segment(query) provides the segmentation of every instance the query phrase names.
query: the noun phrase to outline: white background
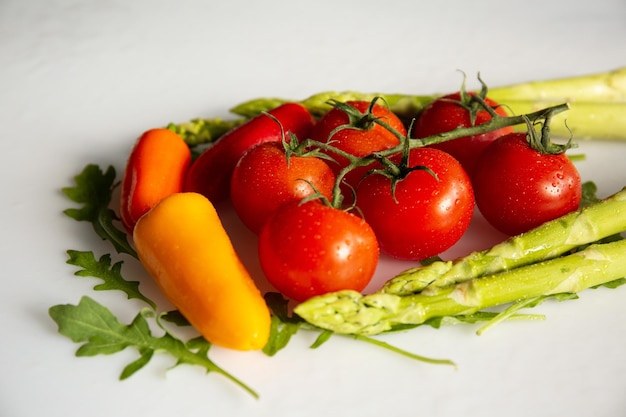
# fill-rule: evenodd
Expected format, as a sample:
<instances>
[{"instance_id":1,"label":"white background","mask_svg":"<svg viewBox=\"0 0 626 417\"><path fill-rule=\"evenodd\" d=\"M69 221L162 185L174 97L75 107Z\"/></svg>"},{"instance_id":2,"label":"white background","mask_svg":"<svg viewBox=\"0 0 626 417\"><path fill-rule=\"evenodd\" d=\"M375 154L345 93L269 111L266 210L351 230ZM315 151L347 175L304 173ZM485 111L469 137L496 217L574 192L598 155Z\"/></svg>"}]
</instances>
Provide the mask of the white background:
<instances>
[{"instance_id":1,"label":"white background","mask_svg":"<svg viewBox=\"0 0 626 417\"><path fill-rule=\"evenodd\" d=\"M77 345L59 334L47 311L52 304L77 303L82 295L90 295L110 307L123 320L131 320L138 306L118 294L92 292L96 280L74 278L75 268L66 264L66 249L94 250L98 256L111 250L94 236L88 224L79 224L61 214L71 204L60 192L88 162L121 170L134 139L149 128L199 117L226 117L231 106L254 97L275 96L299 99L323 90L357 90L424 94L456 90L460 84L460 69L472 78L478 71L491 86L610 70L626 65L626 4L623 0L569 1L528 0L521 2L441 0L435 2L362 0L266 1L1 0L0 5L0 125L3 129L0 156L2 282L0 293L0 415L4 417L57 416L320 416L324 415L457 416L580 416L613 417L626 415L626 362L623 351L626 340L625 289L586 291L579 301L543 304L539 310L547 315L546 322L506 323L479 337L472 326L436 330L424 328L383 338L418 354L455 360L459 369L418 363L348 339L335 338L318 350L308 349L314 335L303 333L275 357L211 349L211 358L260 392L257 401L221 377L187 365L168 371L172 360L161 355L124 383L117 380L121 368L137 356L131 349L109 357L75 358ZM587 160L577 164L584 179L595 180L603 197L626 185L626 170L623 160L626 143L581 142ZM477 222L471 235L449 253L453 256L500 238ZM150 282L129 259L127 273L142 279L149 297L162 301ZM408 265L384 260L376 284ZM254 271L254 242L238 242ZM224 218L236 230L236 218Z\"/></svg>"}]
</instances>

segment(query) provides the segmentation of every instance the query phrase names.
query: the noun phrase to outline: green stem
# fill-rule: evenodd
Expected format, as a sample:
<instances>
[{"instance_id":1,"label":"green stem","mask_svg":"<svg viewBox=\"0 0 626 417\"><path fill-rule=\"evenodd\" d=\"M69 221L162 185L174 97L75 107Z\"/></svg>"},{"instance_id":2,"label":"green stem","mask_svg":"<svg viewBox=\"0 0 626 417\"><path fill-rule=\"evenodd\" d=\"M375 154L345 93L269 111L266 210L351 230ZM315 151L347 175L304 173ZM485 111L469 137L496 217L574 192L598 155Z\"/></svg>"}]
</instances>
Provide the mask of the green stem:
<instances>
[{"instance_id":1,"label":"green stem","mask_svg":"<svg viewBox=\"0 0 626 417\"><path fill-rule=\"evenodd\" d=\"M354 339L358 340L380 347L409 358L423 362L431 364L451 365L456 368L456 364L452 361L448 359L441 359L431 358L420 355L415 354L391 345L386 342L376 339L362 335L357 334L355 335L351 335Z\"/></svg>"}]
</instances>

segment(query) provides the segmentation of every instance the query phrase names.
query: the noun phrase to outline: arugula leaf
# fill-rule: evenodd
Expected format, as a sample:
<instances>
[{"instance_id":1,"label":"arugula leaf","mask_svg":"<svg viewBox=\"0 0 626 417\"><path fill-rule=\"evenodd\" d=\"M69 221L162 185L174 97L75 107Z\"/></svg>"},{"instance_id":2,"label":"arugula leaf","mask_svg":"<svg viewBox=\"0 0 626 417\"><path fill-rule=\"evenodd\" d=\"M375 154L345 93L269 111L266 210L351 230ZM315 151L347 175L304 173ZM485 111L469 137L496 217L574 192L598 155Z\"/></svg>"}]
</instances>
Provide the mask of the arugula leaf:
<instances>
[{"instance_id":1,"label":"arugula leaf","mask_svg":"<svg viewBox=\"0 0 626 417\"><path fill-rule=\"evenodd\" d=\"M88 164L80 174L74 177L76 186L62 188L62 192L74 202L83 204L82 208L70 208L63 211L66 215L78 221L86 221L91 223L96 234L104 240L110 241L119 253L126 253L136 258L137 254L128 242L126 233L115 226L114 221L119 219L114 211L109 208L113 191L117 184L114 183L116 175L115 169L111 165L104 173L98 165Z\"/></svg>"},{"instance_id":2,"label":"arugula leaf","mask_svg":"<svg viewBox=\"0 0 626 417\"><path fill-rule=\"evenodd\" d=\"M408 357L412 359L431 364L435 364L450 365L456 368L456 364L452 361L448 359L441 359L431 358L420 355L415 354L392 345L386 342L379 340L375 338L362 335L354 334L356 335L346 335L347 337L351 337L358 340L383 348L395 353Z\"/></svg>"},{"instance_id":3,"label":"arugula leaf","mask_svg":"<svg viewBox=\"0 0 626 417\"><path fill-rule=\"evenodd\" d=\"M185 343L167 332L161 337L152 336L147 318L155 318L155 311L148 309L144 309L136 315L131 324L124 325L105 307L89 297L83 296L78 305L67 304L54 306L49 309L49 315L57 324L60 333L77 343L85 342L76 350L76 356L94 356L100 354L106 355L118 352L128 347L134 347L139 353L139 358L126 366L120 375L120 379L126 379L148 364L153 355L158 352L166 352L178 359L175 366L182 364L190 364L204 367L207 372L216 372L223 375L257 398L258 394L248 386L218 366L207 357L211 345L203 339L194 338Z\"/></svg>"},{"instance_id":4,"label":"arugula leaf","mask_svg":"<svg viewBox=\"0 0 626 417\"><path fill-rule=\"evenodd\" d=\"M263 348L263 352L269 356L273 356L287 345L292 336L296 334L304 322L304 321L296 317L289 316L288 311L288 301L279 293L270 292L263 296L272 312L270 334L268 341Z\"/></svg>"},{"instance_id":5,"label":"arugula leaf","mask_svg":"<svg viewBox=\"0 0 626 417\"><path fill-rule=\"evenodd\" d=\"M316 349L329 340L332 335L334 334L332 331L328 330L322 330L319 335L314 342L310 347L313 349Z\"/></svg>"},{"instance_id":6,"label":"arugula leaf","mask_svg":"<svg viewBox=\"0 0 626 417\"><path fill-rule=\"evenodd\" d=\"M139 287L140 283L137 281L127 281L121 274L122 261L117 262L111 266L111 256L108 254L102 255L97 261L92 251L87 251L67 250L69 257L66 263L83 268L75 272L76 276L101 278L104 282L95 286L93 290L119 290L125 293L129 299L138 299L144 301L154 309L156 309L156 304L140 292Z\"/></svg>"},{"instance_id":7,"label":"arugula leaf","mask_svg":"<svg viewBox=\"0 0 626 417\"><path fill-rule=\"evenodd\" d=\"M591 181L587 181L582 183L581 188L582 186L582 196L581 200L580 207L586 207L595 203L599 202L601 200L597 196L597 185Z\"/></svg>"},{"instance_id":8,"label":"arugula leaf","mask_svg":"<svg viewBox=\"0 0 626 417\"><path fill-rule=\"evenodd\" d=\"M190 326L190 324L186 318L182 314L179 310L171 310L160 315L160 319L167 322L172 323L180 327Z\"/></svg>"}]
</instances>

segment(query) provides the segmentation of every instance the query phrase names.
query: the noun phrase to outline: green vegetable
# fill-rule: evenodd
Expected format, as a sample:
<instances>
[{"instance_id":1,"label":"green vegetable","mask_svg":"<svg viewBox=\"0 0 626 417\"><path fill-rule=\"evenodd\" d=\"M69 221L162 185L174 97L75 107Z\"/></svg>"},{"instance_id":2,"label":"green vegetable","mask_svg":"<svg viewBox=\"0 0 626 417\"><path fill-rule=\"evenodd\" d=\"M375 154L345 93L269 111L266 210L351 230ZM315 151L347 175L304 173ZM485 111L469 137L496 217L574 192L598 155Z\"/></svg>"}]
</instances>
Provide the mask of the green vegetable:
<instances>
[{"instance_id":1,"label":"green vegetable","mask_svg":"<svg viewBox=\"0 0 626 417\"><path fill-rule=\"evenodd\" d=\"M120 290L127 294L128 299L138 299L143 301L156 310L156 305L153 301L143 295L139 290L139 281L126 281L121 274L122 261L117 262L111 266L111 256L108 254L103 255L97 260L92 252L69 250L67 252L69 256L67 263L83 268L74 273L77 276L101 278L104 282L94 287L95 290Z\"/></svg>"},{"instance_id":2,"label":"green vegetable","mask_svg":"<svg viewBox=\"0 0 626 417\"><path fill-rule=\"evenodd\" d=\"M188 145L193 146L212 142L227 132L243 123L247 119L225 120L218 118L201 119L197 118L187 122L178 124L170 123L167 128L180 135Z\"/></svg>"},{"instance_id":3,"label":"green vegetable","mask_svg":"<svg viewBox=\"0 0 626 417\"><path fill-rule=\"evenodd\" d=\"M77 184L73 187L66 187L62 189L63 193L74 202L83 204L82 208L70 208L63 211L66 215L78 221L86 221L92 224L93 229L100 238L109 241L119 253L126 253L136 258L136 253L129 243L125 232L115 226L114 221L118 219L116 213L109 208L114 188L116 187L115 180L116 174L115 169L110 165L105 173L97 165L89 164L74 179Z\"/></svg>"},{"instance_id":4,"label":"green vegetable","mask_svg":"<svg viewBox=\"0 0 626 417\"><path fill-rule=\"evenodd\" d=\"M258 397L255 391L209 359L208 354L211 344L199 336L184 341L164 326L165 322L180 326L189 326L187 320L177 311L157 313L157 305L140 291L140 281L127 281L122 274L123 261L112 263L111 254L106 254L97 259L91 251L68 250L68 264L80 267L75 276L99 278L104 282L93 287L95 291L116 290L124 292L129 299L139 299L151 307L140 309L130 325L123 325L109 309L86 296L81 299L78 305L65 304L52 306L49 310L50 317L56 322L60 333L77 343L83 343L76 352L76 356L92 356L100 354L112 354L130 347L138 350L139 358L126 366L120 375L120 379L126 379L148 364L155 353L164 353L176 360L176 365L187 364L202 366L209 372L215 372L223 375L252 395ZM109 207L115 187L115 169L110 165L105 171L90 163L74 178L75 186L63 188L63 192L73 201L81 204L81 208L70 208L63 212L77 221L89 221L97 235L110 242L119 253L129 255L137 260L137 255L128 242L126 233L117 226L118 218ZM271 335L263 351L269 356L273 356L287 345L291 337L302 329L318 332L319 336L311 347L316 348L327 342L333 333L311 326L299 317L288 314L287 301L280 294L268 293L266 299L272 311ZM357 340L377 346L412 359L429 363L454 365L451 361L444 359L432 359L417 355L365 336L358 336ZM157 326L166 332L162 337L152 336L149 320L153 320Z\"/></svg>"},{"instance_id":5,"label":"green vegetable","mask_svg":"<svg viewBox=\"0 0 626 417\"><path fill-rule=\"evenodd\" d=\"M488 96L508 108L514 114L524 114L565 102L570 105L571 110L565 114L561 114L552 121L552 136L568 138L572 135L581 138L588 138L626 140L626 68L582 76L557 79L492 88L488 89ZM388 104L390 109L407 121L416 117L429 103L443 94L418 95L378 93L367 93L352 91L328 91L313 95L301 101L314 115L319 116L329 110L332 106L327 102L331 99L342 101L353 100L363 100L370 101L375 97L382 97ZM290 100L276 98L268 99L261 98L242 103L231 109L233 113L250 117L277 105Z\"/></svg>"},{"instance_id":6,"label":"green vegetable","mask_svg":"<svg viewBox=\"0 0 626 417\"><path fill-rule=\"evenodd\" d=\"M585 289L613 281L626 276L626 240L622 239L609 243L591 245L573 254L474 279L446 287L434 288L426 294L422 293L404 296L382 293L363 295L354 291L341 291L312 298L295 307L294 312L313 325L338 333L371 335L411 325L418 325L434 317L465 315L495 306L527 300L537 297L579 292Z\"/></svg>"},{"instance_id":7,"label":"green vegetable","mask_svg":"<svg viewBox=\"0 0 626 417\"><path fill-rule=\"evenodd\" d=\"M436 261L424 266L410 269L401 273L387 282L379 292L401 295L416 293L423 290L451 285L489 274L493 274L510 269L559 256L577 247L595 242L626 230L626 187L613 196L552 221L548 222L526 233L512 237L486 250L475 252L453 261Z\"/></svg>"},{"instance_id":8,"label":"green vegetable","mask_svg":"<svg viewBox=\"0 0 626 417\"><path fill-rule=\"evenodd\" d=\"M200 338L194 338L187 342L183 342L169 333L166 328L157 322L165 333L162 337L156 337L152 335L147 318L154 318L154 311L149 309L143 309L135 317L130 325L124 325L105 307L88 297L83 297L77 305L57 305L50 308L49 313L53 320L58 324L59 332L77 343L84 342L76 352L76 356L92 356L100 354L112 354L123 350L128 347L134 347L139 353L139 358L126 366L120 375L120 379L126 379L146 365L157 351L166 352L178 360L174 366L182 364L189 364L202 366L209 372L216 372L222 374L254 396L259 397L256 392L214 363L207 356L211 344Z\"/></svg>"}]
</instances>

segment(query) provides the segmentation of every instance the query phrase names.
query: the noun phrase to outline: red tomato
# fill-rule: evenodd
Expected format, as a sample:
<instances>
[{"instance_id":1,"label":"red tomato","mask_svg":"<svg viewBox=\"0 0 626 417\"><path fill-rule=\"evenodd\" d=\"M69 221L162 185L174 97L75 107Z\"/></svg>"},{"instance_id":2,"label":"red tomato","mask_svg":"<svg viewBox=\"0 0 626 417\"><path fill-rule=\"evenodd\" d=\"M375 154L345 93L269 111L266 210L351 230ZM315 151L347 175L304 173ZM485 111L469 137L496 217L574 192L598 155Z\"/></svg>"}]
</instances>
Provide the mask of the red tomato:
<instances>
[{"instance_id":1,"label":"red tomato","mask_svg":"<svg viewBox=\"0 0 626 417\"><path fill-rule=\"evenodd\" d=\"M459 128L472 127L469 110L458 103L462 99L459 92L434 100L421 114L413 127L412 138L422 138L450 131ZM513 131L512 127L508 127L477 135L463 137L431 146L450 154L460 161L466 171L471 175L479 156L489 144L499 137ZM476 112L474 125L479 125L491 120L492 116L484 109ZM485 98L485 103L494 108L498 115L507 116L506 110L489 98ZM471 96L476 93L467 93Z\"/></svg>"},{"instance_id":2,"label":"red tomato","mask_svg":"<svg viewBox=\"0 0 626 417\"><path fill-rule=\"evenodd\" d=\"M334 129L349 124L349 117L344 111L338 108L333 108L318 121L311 132L311 138L323 143L331 141L331 145L346 152L358 157L363 157L377 151L389 149L399 144L399 139L391 132L382 126L374 123L368 129L362 130L350 128L341 130L330 136ZM385 106L377 104L373 108L372 113L375 117L379 118L404 136L406 135L406 129L400 119ZM371 167L360 167L349 172L345 179L347 183L355 189L363 176ZM367 112L371 102L363 101L348 101L347 103L363 113ZM348 164L348 159L329 153L339 164L331 164L336 173ZM349 198L352 194L344 192L344 196Z\"/></svg>"},{"instance_id":3,"label":"red tomato","mask_svg":"<svg viewBox=\"0 0 626 417\"><path fill-rule=\"evenodd\" d=\"M390 179L382 175L375 174L367 176L362 182L357 192L357 205L362 212L365 219L375 231L382 252L398 259L419 261L439 254L457 242L469 227L474 207L474 197L470 179L458 161L447 153L433 148L419 148L409 151L409 167L421 166L428 167L436 176L425 170L414 170L396 184L394 202Z\"/></svg>"},{"instance_id":4,"label":"red tomato","mask_svg":"<svg viewBox=\"0 0 626 417\"><path fill-rule=\"evenodd\" d=\"M228 198L232 172L239 159L253 146L267 141L278 141L282 140L280 125L273 119L265 114L261 114L227 133L217 140L217 142L208 148L192 163L187 174L184 185L184 191L201 193L214 203ZM307 136L313 125L313 119L308 110L298 103L286 103L267 112L278 120L286 133L291 132L300 138Z\"/></svg>"},{"instance_id":5,"label":"red tomato","mask_svg":"<svg viewBox=\"0 0 626 417\"><path fill-rule=\"evenodd\" d=\"M311 297L325 293L347 289L359 291L364 289L375 273L379 256L379 248L373 231L364 220L348 212L328 206L316 200L303 204L294 202L283 205L271 216L262 228L259 238L259 257L261 266L269 282L284 295L297 301L303 301Z\"/></svg>"},{"instance_id":6,"label":"red tomato","mask_svg":"<svg viewBox=\"0 0 626 417\"><path fill-rule=\"evenodd\" d=\"M244 224L254 232L258 234L266 219L280 206L289 201L300 201L304 198L315 193L315 190L330 200L332 195L335 180L335 176L332 170L324 160L315 157L290 155L288 163L282 143L272 142L267 142L254 147L241 158L234 170L232 175L230 196L234 209Z\"/></svg>"},{"instance_id":7,"label":"red tomato","mask_svg":"<svg viewBox=\"0 0 626 417\"><path fill-rule=\"evenodd\" d=\"M509 235L515 235L529 230L545 222L566 214L578 208L581 200L582 192L580 175L574 165L564 153L556 154L545 154L531 148L527 141L525 133L512 133L497 140L487 148L478 161L473 177L473 181L477 206L487 221L497 229Z\"/></svg>"}]
</instances>

